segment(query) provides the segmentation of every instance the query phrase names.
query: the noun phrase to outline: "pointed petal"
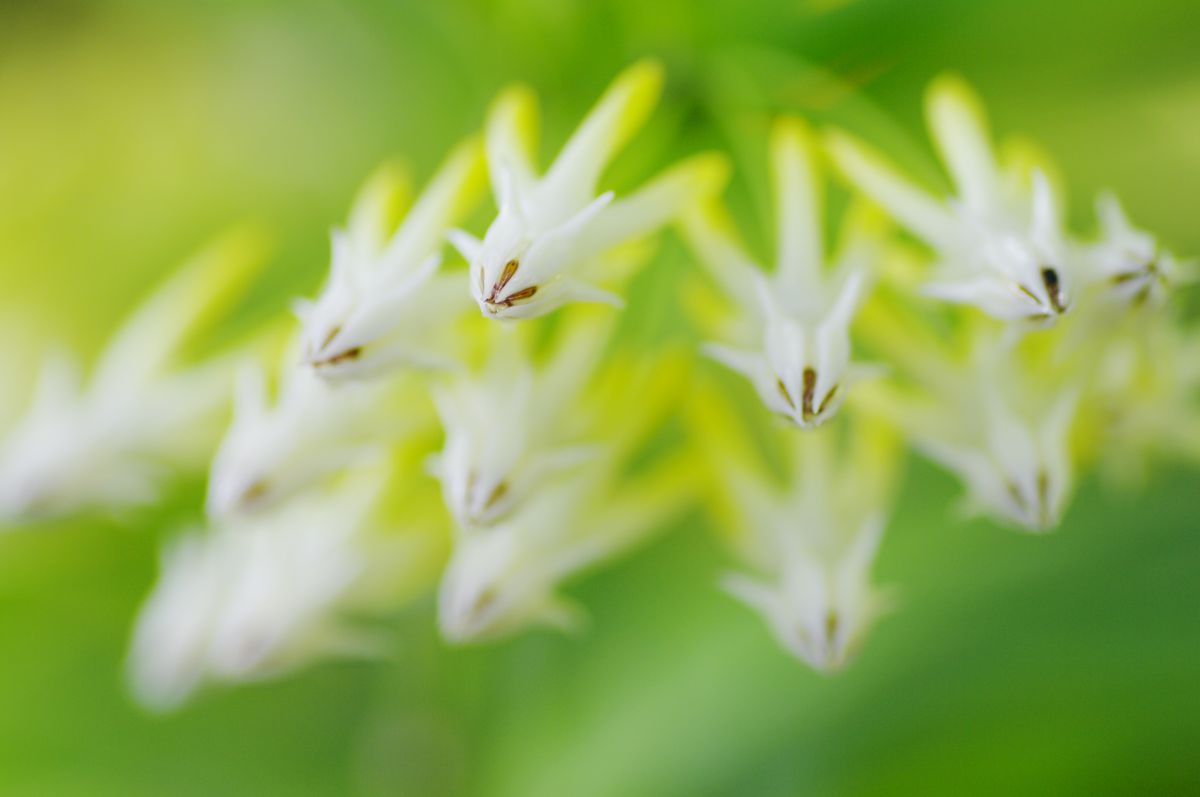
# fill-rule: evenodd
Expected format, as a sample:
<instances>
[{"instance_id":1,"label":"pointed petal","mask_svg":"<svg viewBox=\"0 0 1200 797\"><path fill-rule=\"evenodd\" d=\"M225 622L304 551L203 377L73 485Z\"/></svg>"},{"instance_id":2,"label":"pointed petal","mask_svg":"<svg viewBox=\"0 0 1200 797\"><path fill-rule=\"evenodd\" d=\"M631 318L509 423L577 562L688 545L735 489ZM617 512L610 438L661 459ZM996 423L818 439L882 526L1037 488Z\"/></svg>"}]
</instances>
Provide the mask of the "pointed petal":
<instances>
[{"instance_id":1,"label":"pointed petal","mask_svg":"<svg viewBox=\"0 0 1200 797\"><path fill-rule=\"evenodd\" d=\"M347 224L347 234L356 247L361 247L364 252L375 253L381 251L411 201L412 187L406 171L397 163L386 163L380 167L367 179L354 200Z\"/></svg>"},{"instance_id":2,"label":"pointed petal","mask_svg":"<svg viewBox=\"0 0 1200 797\"><path fill-rule=\"evenodd\" d=\"M822 266L824 260L822 199L815 161L813 135L803 121L793 117L784 117L774 125L770 142L773 184L775 192L778 277L788 295L810 295L820 283Z\"/></svg>"},{"instance_id":3,"label":"pointed petal","mask_svg":"<svg viewBox=\"0 0 1200 797\"><path fill-rule=\"evenodd\" d=\"M563 148L548 172L541 187L540 199L548 213L563 207L570 210L581 206L593 196L599 176L627 140L643 126L657 102L663 82L663 69L658 63L649 60L636 63L619 75Z\"/></svg>"},{"instance_id":4,"label":"pointed petal","mask_svg":"<svg viewBox=\"0 0 1200 797\"><path fill-rule=\"evenodd\" d=\"M135 390L167 366L187 337L211 322L237 298L265 263L265 238L260 232L244 229L229 234L201 254L163 284L128 318L106 347L96 368L93 387L101 393L119 393Z\"/></svg>"},{"instance_id":5,"label":"pointed petal","mask_svg":"<svg viewBox=\"0 0 1200 797\"><path fill-rule=\"evenodd\" d=\"M632 194L615 202L586 230L579 244L580 257L586 257L651 233L678 216L690 205L716 195L727 182L730 168L726 157L718 153L703 153L676 164L651 180Z\"/></svg>"},{"instance_id":6,"label":"pointed petal","mask_svg":"<svg viewBox=\"0 0 1200 797\"><path fill-rule=\"evenodd\" d=\"M959 236L955 220L950 211L927 191L917 186L871 148L845 133L833 130L826 137L826 147L838 168L850 182L884 208L899 221L934 248L944 250L956 248Z\"/></svg>"},{"instance_id":7,"label":"pointed petal","mask_svg":"<svg viewBox=\"0 0 1200 797\"><path fill-rule=\"evenodd\" d=\"M427 256L439 247L448 228L460 222L474 207L482 193L485 169L483 144L479 139L473 137L457 147L431 181L403 221L387 248L385 257L390 267L402 269Z\"/></svg>"},{"instance_id":8,"label":"pointed petal","mask_svg":"<svg viewBox=\"0 0 1200 797\"><path fill-rule=\"evenodd\" d=\"M982 105L972 90L961 78L951 75L944 75L933 82L927 95L926 104L927 121L934 141L956 185L958 194L969 208L979 214L989 215L994 211L999 192L999 177Z\"/></svg>"},{"instance_id":9,"label":"pointed petal","mask_svg":"<svg viewBox=\"0 0 1200 797\"><path fill-rule=\"evenodd\" d=\"M485 133L485 143L488 167L494 193L498 200L502 195L501 175L507 171L516 183L515 189L525 193L537 179L535 156L537 145L538 108L535 94L527 86L514 86L502 93L489 111Z\"/></svg>"}]
</instances>

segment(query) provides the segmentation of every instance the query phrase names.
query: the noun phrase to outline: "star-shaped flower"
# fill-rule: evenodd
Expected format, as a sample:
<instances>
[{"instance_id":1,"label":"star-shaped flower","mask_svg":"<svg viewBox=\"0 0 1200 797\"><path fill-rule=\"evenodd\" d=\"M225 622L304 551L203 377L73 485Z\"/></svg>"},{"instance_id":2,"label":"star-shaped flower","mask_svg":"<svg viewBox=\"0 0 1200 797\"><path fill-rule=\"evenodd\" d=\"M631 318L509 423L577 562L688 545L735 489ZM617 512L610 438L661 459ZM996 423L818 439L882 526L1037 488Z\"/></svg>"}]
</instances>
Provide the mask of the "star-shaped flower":
<instances>
[{"instance_id":1,"label":"star-shaped flower","mask_svg":"<svg viewBox=\"0 0 1200 797\"><path fill-rule=\"evenodd\" d=\"M707 407L694 407L698 424L710 431L719 420L722 430L709 432L705 445L719 486L709 494L739 555L752 572L727 575L722 582L726 590L761 615L782 647L815 669L827 673L841 668L856 654L870 628L889 606L888 597L871 583L870 573L884 529L887 504L899 451L893 434L859 419L851 434L837 435L841 429L827 428L810 434L789 436L784 443L790 464L786 483L781 485L766 472L759 455L727 428L733 411L712 400Z\"/></svg>"},{"instance_id":2,"label":"star-shaped flower","mask_svg":"<svg viewBox=\"0 0 1200 797\"><path fill-rule=\"evenodd\" d=\"M543 485L506 516L485 528L460 529L439 591L438 620L443 637L454 643L489 641L538 625L570 630L583 618L580 609L558 593L563 582L583 570L619 554L662 527L665 520L682 507L690 494L690 481L680 463L667 463L629 483L617 480L610 451Z\"/></svg>"},{"instance_id":3,"label":"star-shaped flower","mask_svg":"<svg viewBox=\"0 0 1200 797\"><path fill-rule=\"evenodd\" d=\"M395 167L384 167L367 182L355 203L347 228L333 231L332 263L328 281L315 301L299 301L295 309L303 324L303 359L323 377L332 379L365 377L402 366L429 367L447 364L447 354L438 350L435 340L459 310L467 308L458 277L439 274L446 232L471 212L482 190L484 174L482 143L473 139L459 146L411 207L407 209L407 181ZM396 227L396 216L403 215Z\"/></svg>"},{"instance_id":4,"label":"star-shaped flower","mask_svg":"<svg viewBox=\"0 0 1200 797\"><path fill-rule=\"evenodd\" d=\"M676 216L686 204L715 191L725 181L725 159L711 154L697 156L675 166L625 198L617 199L612 191L597 195L597 183L608 164L645 122L656 103L662 83L662 69L653 62L639 62L620 75L574 133L544 175L539 175L535 164L536 100L527 88L513 88L503 94L490 113L486 132L489 170L499 212L482 241L459 231L451 239L471 265L470 289L484 316L502 319L522 319L543 315L570 301L596 301L619 305L619 297L592 284L590 271L597 271L597 258L613 248L649 234Z\"/></svg>"},{"instance_id":5,"label":"star-shaped flower","mask_svg":"<svg viewBox=\"0 0 1200 797\"><path fill-rule=\"evenodd\" d=\"M1054 193L1042 169L1001 168L993 152L981 103L966 84L955 77L944 77L931 84L926 107L929 129L958 193L944 200L915 184L871 148L843 132L831 133L827 142L832 158L852 183L879 204L937 253L940 268L926 288L928 294L951 302L972 305L1001 320L1051 323L1071 307L1076 283Z\"/></svg>"},{"instance_id":6,"label":"star-shaped flower","mask_svg":"<svg viewBox=\"0 0 1200 797\"><path fill-rule=\"evenodd\" d=\"M142 608L131 645L129 665L130 682L140 702L160 711L176 708L206 682L243 682L273 677L325 656L373 656L385 648L387 636L352 619L395 609L430 583L445 554L441 537L426 530L401 530L381 521L377 507L386 476L377 470L356 471L331 490L314 490L266 512L221 523L206 532L192 532L176 540L165 550L158 582Z\"/></svg>"},{"instance_id":7,"label":"star-shaped flower","mask_svg":"<svg viewBox=\"0 0 1200 797\"><path fill-rule=\"evenodd\" d=\"M430 463L430 471L442 482L444 500L460 527L489 526L511 510L556 473L574 467L599 453L596 446L573 438L578 419L590 411L584 392L592 380L608 337L611 319L588 316L565 319L555 346L537 365L530 359L529 344L513 331L495 337L489 362L481 373L457 372L433 388L433 396L446 436L444 448Z\"/></svg>"},{"instance_id":8,"label":"star-shaped flower","mask_svg":"<svg viewBox=\"0 0 1200 797\"><path fill-rule=\"evenodd\" d=\"M432 424L432 416L418 386L404 376L364 381L330 383L296 362L290 349L281 366L276 399L270 402L264 369L257 363L247 362L238 375L232 421L211 464L206 507L210 517L223 517L242 512L260 510L316 485L347 467L385 459L391 446Z\"/></svg>"},{"instance_id":9,"label":"star-shaped flower","mask_svg":"<svg viewBox=\"0 0 1200 797\"><path fill-rule=\"evenodd\" d=\"M244 232L227 236L171 277L129 317L104 348L85 387L77 364L69 354L59 353L46 360L31 405L0 446L0 517L17 521L64 515L88 509L118 508L149 503L157 498L162 481L172 473L198 467L207 459L218 435L233 373L233 358L223 357L193 365L182 365L181 349L240 295L265 260L260 235Z\"/></svg>"},{"instance_id":10,"label":"star-shaped flower","mask_svg":"<svg viewBox=\"0 0 1200 797\"><path fill-rule=\"evenodd\" d=\"M1139 305L1148 301L1161 304L1169 286L1193 277L1193 264L1180 262L1172 253L1163 249L1153 235L1134 226L1129 220L1116 196L1111 193L1103 193L1097 201L1097 214L1100 224L1101 239L1083 248L1081 256L1084 261L1083 270L1089 280L1107 287L1121 301Z\"/></svg>"},{"instance_id":11,"label":"star-shaped flower","mask_svg":"<svg viewBox=\"0 0 1200 797\"><path fill-rule=\"evenodd\" d=\"M757 339L754 349L712 344L706 348L711 356L750 379L766 407L806 429L818 426L836 414L850 387L863 373L850 364L850 326L866 287L871 248L865 236L856 234L828 275L825 268L822 201L811 133L799 119L785 118L777 122L770 141L777 213L777 267L769 275L744 252L719 207L698 208L685 216L683 229L696 255L751 322Z\"/></svg>"}]
</instances>

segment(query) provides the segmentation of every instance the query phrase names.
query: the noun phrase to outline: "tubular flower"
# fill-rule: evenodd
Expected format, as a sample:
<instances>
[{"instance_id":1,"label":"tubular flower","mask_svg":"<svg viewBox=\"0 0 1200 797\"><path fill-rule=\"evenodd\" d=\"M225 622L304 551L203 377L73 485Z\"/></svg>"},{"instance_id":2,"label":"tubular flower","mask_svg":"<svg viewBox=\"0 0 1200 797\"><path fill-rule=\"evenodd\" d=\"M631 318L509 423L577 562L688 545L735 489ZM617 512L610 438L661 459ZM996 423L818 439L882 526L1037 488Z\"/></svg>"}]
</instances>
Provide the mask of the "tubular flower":
<instances>
[{"instance_id":1,"label":"tubular flower","mask_svg":"<svg viewBox=\"0 0 1200 797\"><path fill-rule=\"evenodd\" d=\"M457 373L433 389L434 400L446 434L444 449L430 463L430 471L441 481L446 504L460 527L485 526L495 522L557 472L576 466L597 454L599 448L573 440L567 416L579 417L587 383L591 380L607 337L605 329L609 322L589 317L567 328L545 362L536 368L528 359L524 347L512 334L496 339L490 362L481 374Z\"/></svg>"},{"instance_id":2,"label":"tubular flower","mask_svg":"<svg viewBox=\"0 0 1200 797\"><path fill-rule=\"evenodd\" d=\"M433 424L418 386L404 378L330 384L306 368L294 366L290 358L282 368L276 400L270 404L265 373L258 363L247 363L238 375L232 421L211 464L206 506L210 518L263 509L317 484L349 466L383 460L393 444Z\"/></svg>"},{"instance_id":3,"label":"tubular flower","mask_svg":"<svg viewBox=\"0 0 1200 797\"><path fill-rule=\"evenodd\" d=\"M804 428L815 428L832 417L841 405L851 384L862 375L850 362L850 326L869 280L864 263L871 249L861 235L849 245L829 275L824 274L822 203L811 135L800 120L785 118L776 123L772 136L771 151L777 211L777 267L770 276L752 262L734 238L719 209L696 209L684 217L684 229L694 253L753 323L759 339L754 350L712 344L706 348L712 357L749 378L766 407Z\"/></svg>"},{"instance_id":4,"label":"tubular flower","mask_svg":"<svg viewBox=\"0 0 1200 797\"><path fill-rule=\"evenodd\" d=\"M829 153L847 178L935 251L940 262L934 279L925 287L929 295L959 304L973 305L999 320L1050 324L1072 307L1075 283L1068 242L1062 230L1057 200L1042 169L1000 168L992 150L982 106L968 86L957 78L943 77L932 84L926 101L929 129L957 190L956 196L942 200L911 182L873 150L842 132L831 133L828 140Z\"/></svg>"},{"instance_id":5,"label":"tubular flower","mask_svg":"<svg viewBox=\"0 0 1200 797\"><path fill-rule=\"evenodd\" d=\"M164 479L177 471L200 467L217 439L233 370L230 357L188 366L181 365L180 349L236 299L264 261L262 241L255 234L233 234L208 249L164 283L124 323L107 344L84 387L75 358L63 352L46 360L30 406L0 446L0 517L18 521L65 515L88 509L126 507L154 502Z\"/></svg>"},{"instance_id":6,"label":"tubular flower","mask_svg":"<svg viewBox=\"0 0 1200 797\"><path fill-rule=\"evenodd\" d=\"M379 520L376 503L385 478L377 471L359 471L330 492L317 491L250 518L219 524L206 533L188 533L165 550L158 582L142 608L133 637L129 659L129 674L136 696L149 707L164 711L178 706L206 681L240 682L269 678L325 656L371 656L386 650L387 636L350 618L396 609L428 583L442 557L442 542L428 531L400 531Z\"/></svg>"},{"instance_id":7,"label":"tubular flower","mask_svg":"<svg viewBox=\"0 0 1200 797\"><path fill-rule=\"evenodd\" d=\"M737 553L753 572L726 576L722 583L727 591L760 614L782 648L822 673L839 670L854 657L874 622L888 609L889 600L871 584L870 573L882 536L899 449L893 436L877 425L857 419L852 434L839 436L832 427L809 435L792 435L785 441L790 467L786 485L773 484L756 453L748 451L745 441L711 435L707 446L717 485L709 492ZM695 408L704 429L729 416L729 410L712 404Z\"/></svg>"},{"instance_id":8,"label":"tubular flower","mask_svg":"<svg viewBox=\"0 0 1200 797\"><path fill-rule=\"evenodd\" d=\"M462 143L412 206L407 208L407 181L395 167L384 167L366 183L354 205L347 227L332 233L332 263L328 281L315 301L299 301L295 309L303 324L303 360L323 377L333 379L364 377L401 366L426 367L444 365L448 357L433 350L433 340L463 300L457 277L439 274L446 231L472 210L483 187L483 146L478 140ZM397 227L396 216L404 214Z\"/></svg>"},{"instance_id":9,"label":"tubular flower","mask_svg":"<svg viewBox=\"0 0 1200 797\"><path fill-rule=\"evenodd\" d=\"M617 200L611 191L597 195L597 184L608 163L643 125L657 101L663 79L659 65L642 61L620 75L574 133L545 174L539 177L535 163L536 100L528 88L512 88L501 96L490 113L486 132L489 172L499 212L481 241L463 232L453 233L452 241L470 264L470 289L484 316L501 319L524 319L543 315L569 302L582 301L621 304L617 296L590 283L590 271L597 271L597 258L613 248L650 233L675 217L686 203L718 189L725 179L726 165L718 155L700 155L673 167L627 197Z\"/></svg>"}]
</instances>

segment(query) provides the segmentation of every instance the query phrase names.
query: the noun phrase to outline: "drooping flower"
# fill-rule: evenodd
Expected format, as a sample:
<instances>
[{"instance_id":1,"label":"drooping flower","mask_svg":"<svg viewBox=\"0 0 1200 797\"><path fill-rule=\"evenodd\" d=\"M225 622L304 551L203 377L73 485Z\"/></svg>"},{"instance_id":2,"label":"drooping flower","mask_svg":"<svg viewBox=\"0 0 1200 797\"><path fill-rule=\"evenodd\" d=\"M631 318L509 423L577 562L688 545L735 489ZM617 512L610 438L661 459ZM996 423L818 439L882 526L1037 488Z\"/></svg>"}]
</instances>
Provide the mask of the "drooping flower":
<instances>
[{"instance_id":1,"label":"drooping flower","mask_svg":"<svg viewBox=\"0 0 1200 797\"><path fill-rule=\"evenodd\" d=\"M783 440L790 467L784 485L769 476L760 458L727 429L732 411L713 402L695 407L698 424L708 431L705 443L716 481L710 494L736 551L751 572L727 575L721 582L727 591L760 614L782 648L822 673L839 670L855 656L873 623L890 607L887 595L872 584L870 574L883 533L898 451L894 436L877 425L857 418L853 435L838 436L838 429L828 428L806 435L792 435Z\"/></svg>"},{"instance_id":2,"label":"drooping flower","mask_svg":"<svg viewBox=\"0 0 1200 797\"><path fill-rule=\"evenodd\" d=\"M613 248L649 234L675 217L686 204L718 189L726 177L725 159L713 154L700 155L676 165L631 194L618 200L612 191L597 194L597 183L608 164L645 122L656 103L662 83L662 70L655 62L639 62L618 77L575 132L544 175L539 175L535 160L537 115L536 100L531 91L520 86L503 93L489 114L486 134L489 172L499 212L481 241L464 232L453 233L452 241L471 265L470 289L484 316L501 319L522 319L543 315L566 303L582 301L620 304L618 297L592 283L604 275L600 257Z\"/></svg>"},{"instance_id":3,"label":"drooping flower","mask_svg":"<svg viewBox=\"0 0 1200 797\"><path fill-rule=\"evenodd\" d=\"M944 199L915 184L871 148L843 132L830 133L827 143L831 156L848 179L936 252L939 262L933 280L926 285L927 294L955 303L973 305L997 319L1049 324L1071 308L1077 278L1059 215L1058 202L1043 169L1022 164L1001 168L992 149L982 105L967 85L958 78L946 76L934 82L928 91L926 108L929 130L956 188L956 195Z\"/></svg>"},{"instance_id":4,"label":"drooping flower","mask_svg":"<svg viewBox=\"0 0 1200 797\"><path fill-rule=\"evenodd\" d=\"M176 708L206 682L243 682L275 677L324 656L373 656L386 649L388 637L360 620L396 609L429 586L444 556L444 538L427 528L397 529L381 518L377 504L386 479L383 470L369 469L351 473L336 488L310 491L268 511L220 523L206 532L192 532L174 541L164 552L158 583L142 608L133 637L129 659L130 684L140 701L157 711Z\"/></svg>"},{"instance_id":5,"label":"drooping flower","mask_svg":"<svg viewBox=\"0 0 1200 797\"><path fill-rule=\"evenodd\" d=\"M243 232L229 235L196 257L146 299L108 342L85 385L74 357L61 352L46 359L30 406L0 446L0 517L17 521L65 515L88 509L126 507L154 502L164 479L179 471L202 467L218 437L235 363L229 356L194 364L184 363L181 350L239 297L265 260L260 235Z\"/></svg>"},{"instance_id":6,"label":"drooping flower","mask_svg":"<svg viewBox=\"0 0 1200 797\"><path fill-rule=\"evenodd\" d=\"M588 314L566 318L557 343L540 364L532 363L528 342L518 337L519 329L495 337L489 363L481 373L457 372L432 390L446 436L444 449L431 461L431 471L442 483L445 502L460 527L488 525L498 520L559 471L570 468L598 454L597 447L578 437L580 416L588 413L585 392L608 340L609 319Z\"/></svg>"},{"instance_id":7,"label":"drooping flower","mask_svg":"<svg viewBox=\"0 0 1200 797\"><path fill-rule=\"evenodd\" d=\"M698 259L706 266L725 293L738 303L743 314L753 320L753 349L714 344L706 347L711 356L750 379L766 407L806 429L821 425L835 414L861 371L850 364L850 326L869 280L867 266L871 248L865 235L855 234L829 275L825 271L822 201L811 134L799 119L785 118L776 123L770 142L777 214L777 267L769 275L752 261L731 232L722 212L714 206L695 209L684 217L685 233Z\"/></svg>"},{"instance_id":8,"label":"drooping flower","mask_svg":"<svg viewBox=\"0 0 1200 797\"><path fill-rule=\"evenodd\" d=\"M290 350L281 366L276 399L270 402L264 369L257 363L246 363L238 375L232 421L211 464L206 507L211 518L266 508L295 494L311 488L347 467L386 459L390 446L432 424L432 414L417 385L403 376L364 381L330 383L295 362Z\"/></svg>"},{"instance_id":9,"label":"drooping flower","mask_svg":"<svg viewBox=\"0 0 1200 797\"><path fill-rule=\"evenodd\" d=\"M296 310L303 324L303 359L323 378L338 379L368 376L403 366L428 367L446 364L449 353L437 349L435 342L458 312L467 307L458 277L439 273L446 232L470 213L482 191L484 179L483 146L474 138L459 146L411 207L407 207L408 183L396 166L384 167L367 182L356 200L346 228L333 231L332 263L328 279L317 300L297 302Z\"/></svg>"},{"instance_id":10,"label":"drooping flower","mask_svg":"<svg viewBox=\"0 0 1200 797\"><path fill-rule=\"evenodd\" d=\"M660 529L667 518L685 505L694 488L690 466L682 459L658 457L629 475L630 461L642 453L648 437L657 430L679 400L682 374L675 359L631 361L617 357L588 382L582 396L560 408L539 400L539 394L531 393L531 403L550 424L563 438L549 440L535 427L519 442L526 454L512 465L502 510L493 505L457 527L451 556L439 593L439 625L446 640L461 643L493 639L536 625L570 626L580 613L558 594L563 582L583 569L615 556ZM584 339L565 341L542 371L534 371L533 382L544 388L556 382L561 388L578 384L574 371L585 348ZM558 460L538 468L529 443L540 443L542 451L555 451L562 440L602 441L585 449L557 448L557 452L539 456ZM505 423L496 417L496 429Z\"/></svg>"}]
</instances>

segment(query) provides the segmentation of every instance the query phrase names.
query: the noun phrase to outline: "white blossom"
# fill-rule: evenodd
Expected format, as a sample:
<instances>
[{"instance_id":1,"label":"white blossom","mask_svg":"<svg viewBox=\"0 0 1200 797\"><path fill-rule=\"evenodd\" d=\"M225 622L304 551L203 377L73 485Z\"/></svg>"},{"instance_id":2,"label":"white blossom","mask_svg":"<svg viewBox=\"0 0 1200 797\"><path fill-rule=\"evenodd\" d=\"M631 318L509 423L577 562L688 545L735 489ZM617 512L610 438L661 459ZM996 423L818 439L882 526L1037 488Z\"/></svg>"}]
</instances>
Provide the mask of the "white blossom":
<instances>
[{"instance_id":1,"label":"white blossom","mask_svg":"<svg viewBox=\"0 0 1200 797\"><path fill-rule=\"evenodd\" d=\"M246 363L238 375L232 421L211 464L206 507L211 518L264 508L316 485L347 467L385 459L391 446L427 426L432 419L425 400L415 394L419 388L404 377L332 384L287 358L282 365L276 399L270 402L264 369L256 363Z\"/></svg>"},{"instance_id":2,"label":"white blossom","mask_svg":"<svg viewBox=\"0 0 1200 797\"><path fill-rule=\"evenodd\" d=\"M584 440L573 439L567 419L582 414L583 394L594 373L607 337L608 320L589 318L566 329L556 347L536 367L530 360L524 344L513 335L500 335L494 340L492 356L482 373L458 372L433 388L433 396L446 435L443 449L431 462L430 471L441 480L445 501L460 526L486 525L495 522L556 473L571 468L597 455L598 448Z\"/></svg>"},{"instance_id":3,"label":"white blossom","mask_svg":"<svg viewBox=\"0 0 1200 797\"><path fill-rule=\"evenodd\" d=\"M931 85L926 110L930 131L958 193L944 200L912 182L866 145L843 133L835 132L828 139L829 152L847 178L935 251L939 260L937 271L925 289L929 295L955 303L972 305L1001 320L1049 324L1072 307L1076 280L1056 198L1049 181L1041 168L1001 168L993 152L982 107L965 82L946 76Z\"/></svg>"},{"instance_id":4,"label":"white blossom","mask_svg":"<svg viewBox=\"0 0 1200 797\"><path fill-rule=\"evenodd\" d=\"M618 488L611 452L605 452L532 492L507 515L487 527L460 528L439 590L438 621L443 637L454 643L484 642L539 625L569 630L582 620L582 611L558 592L564 581L585 569L613 557L660 529L666 518L679 509L688 496L689 486L676 462Z\"/></svg>"},{"instance_id":5,"label":"white blossom","mask_svg":"<svg viewBox=\"0 0 1200 797\"><path fill-rule=\"evenodd\" d=\"M384 168L366 184L355 203L347 227L332 233L332 264L327 282L316 301L299 301L295 309L303 324L303 359L324 378L338 379L370 376L402 366L429 367L446 365L450 356L433 345L459 311L467 307L458 276L439 273L446 231L469 213L483 185L483 150L481 142L470 140L458 148L395 227L395 216L405 210L407 189L403 176L394 168Z\"/></svg>"},{"instance_id":6,"label":"white blossom","mask_svg":"<svg viewBox=\"0 0 1200 797\"><path fill-rule=\"evenodd\" d=\"M872 248L861 234L847 246L838 263L826 275L824 246L822 201L811 134L799 119L786 118L776 123L771 142L772 168L776 198L777 266L770 275L754 263L734 238L721 214L713 209L697 209L686 215L683 227L698 259L707 266L724 291L739 304L742 313L753 321L754 349L711 343L706 349L711 356L750 379L766 407L806 429L818 426L836 414L852 383L863 376L863 371L851 364L850 326L868 283L867 261Z\"/></svg>"},{"instance_id":7,"label":"white blossom","mask_svg":"<svg viewBox=\"0 0 1200 797\"><path fill-rule=\"evenodd\" d=\"M234 363L227 357L185 366L179 350L241 293L263 261L259 237L249 234L233 234L201 255L164 283L124 323L107 344L85 384L77 360L65 351L56 352L45 360L30 406L0 445L0 517L20 521L64 515L95 508L115 509L154 502L167 476L199 467L212 451L226 404Z\"/></svg>"},{"instance_id":8,"label":"white blossom","mask_svg":"<svg viewBox=\"0 0 1200 797\"><path fill-rule=\"evenodd\" d=\"M748 572L727 575L721 582L727 591L760 614L779 644L794 656L823 673L840 669L854 657L875 621L889 609L890 598L873 585L870 574L883 533L898 450L893 435L858 418L849 434L830 427L810 434L789 436L784 442L790 463L783 485L765 471L758 451L750 451L743 440L719 442L727 430L710 435L709 453L720 488L715 497L739 558L747 564ZM730 411L714 405L701 423L710 430L718 418L728 419Z\"/></svg>"},{"instance_id":9,"label":"white blossom","mask_svg":"<svg viewBox=\"0 0 1200 797\"><path fill-rule=\"evenodd\" d=\"M441 555L441 543L429 533L381 527L374 508L385 479L375 470L355 473L331 491L315 490L267 512L218 524L207 532L189 532L165 548L159 580L140 613L130 649L129 674L136 696L149 707L160 710L175 708L207 681L241 682L273 677L321 657L378 655L387 647L387 636L351 618L394 609L431 576Z\"/></svg>"},{"instance_id":10,"label":"white blossom","mask_svg":"<svg viewBox=\"0 0 1200 797\"><path fill-rule=\"evenodd\" d=\"M599 255L654 231L675 216L685 204L716 189L725 179L725 161L714 155L701 155L675 166L628 196L617 199L612 191L597 194L597 183L608 164L643 125L657 101L663 79L659 65L642 61L620 75L571 137L543 176L535 166L537 101L528 89L516 88L504 93L490 113L486 133L489 172L499 212L481 241L464 232L453 233L452 241L471 265L470 289L484 316L516 320L540 316L572 301L595 301L620 305L620 298L592 283L604 273Z\"/></svg>"},{"instance_id":11,"label":"white blossom","mask_svg":"<svg viewBox=\"0 0 1200 797\"><path fill-rule=\"evenodd\" d=\"M1100 239L1082 248L1081 256L1084 262L1082 268L1088 279L1108 287L1117 298L1128 303L1161 302L1169 286L1191 276L1191 264L1181 263L1171 252L1164 250L1153 235L1132 225L1115 194L1103 193L1097 201L1097 214L1100 224Z\"/></svg>"}]
</instances>

